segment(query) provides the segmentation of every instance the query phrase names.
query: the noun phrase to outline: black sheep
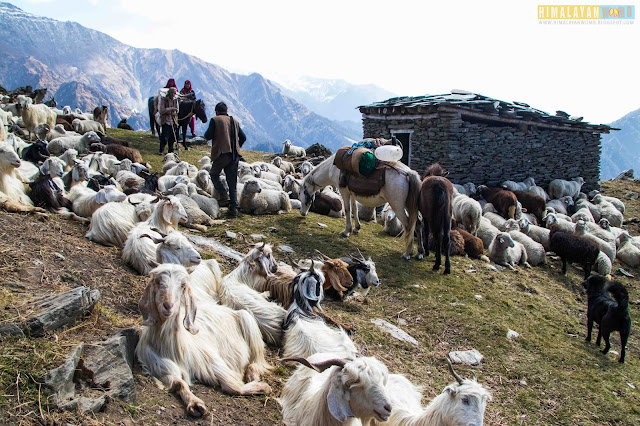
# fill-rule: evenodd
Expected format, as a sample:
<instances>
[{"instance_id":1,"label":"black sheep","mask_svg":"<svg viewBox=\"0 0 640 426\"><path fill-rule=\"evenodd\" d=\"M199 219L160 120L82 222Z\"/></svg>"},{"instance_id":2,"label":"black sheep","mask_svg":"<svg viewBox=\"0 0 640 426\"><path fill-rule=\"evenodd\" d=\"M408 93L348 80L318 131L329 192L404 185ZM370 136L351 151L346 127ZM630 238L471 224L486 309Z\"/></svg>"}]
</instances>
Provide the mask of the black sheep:
<instances>
[{"instance_id":1,"label":"black sheep","mask_svg":"<svg viewBox=\"0 0 640 426\"><path fill-rule=\"evenodd\" d=\"M44 161L51 156L47 148L47 143L41 140L39 140L24 148L22 152L22 159L37 164L40 162L44 162Z\"/></svg>"},{"instance_id":2,"label":"black sheep","mask_svg":"<svg viewBox=\"0 0 640 426\"><path fill-rule=\"evenodd\" d=\"M581 264L584 270L585 280L589 277L591 269L596 261L600 251L595 243L583 237L575 235L569 232L563 231L556 227L552 227L550 234L550 250L560 256L563 262L562 273L566 275L567 265L567 261Z\"/></svg>"}]
</instances>

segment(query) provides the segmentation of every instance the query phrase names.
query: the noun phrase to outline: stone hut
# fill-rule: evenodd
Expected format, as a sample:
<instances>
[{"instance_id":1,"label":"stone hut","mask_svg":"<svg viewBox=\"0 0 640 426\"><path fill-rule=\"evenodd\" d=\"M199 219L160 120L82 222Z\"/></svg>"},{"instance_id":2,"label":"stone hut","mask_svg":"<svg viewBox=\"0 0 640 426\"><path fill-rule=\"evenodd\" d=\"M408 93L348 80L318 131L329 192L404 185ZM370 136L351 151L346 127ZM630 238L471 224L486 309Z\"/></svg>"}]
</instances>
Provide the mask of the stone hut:
<instances>
[{"instance_id":1,"label":"stone hut","mask_svg":"<svg viewBox=\"0 0 640 426\"><path fill-rule=\"evenodd\" d=\"M600 134L614 130L610 126L589 124L560 110L551 115L521 102L510 103L465 91L455 90L448 94L392 98L385 101L358 107L363 117L364 138L395 137L402 143L404 151L403 162L421 173L432 163L439 162L450 172L449 177L453 182L496 185L505 180L521 181L532 175L538 185L546 187L551 180L558 178L568 179L582 175L585 181L584 189L599 189L600 159L601 149Z\"/></svg>"}]
</instances>

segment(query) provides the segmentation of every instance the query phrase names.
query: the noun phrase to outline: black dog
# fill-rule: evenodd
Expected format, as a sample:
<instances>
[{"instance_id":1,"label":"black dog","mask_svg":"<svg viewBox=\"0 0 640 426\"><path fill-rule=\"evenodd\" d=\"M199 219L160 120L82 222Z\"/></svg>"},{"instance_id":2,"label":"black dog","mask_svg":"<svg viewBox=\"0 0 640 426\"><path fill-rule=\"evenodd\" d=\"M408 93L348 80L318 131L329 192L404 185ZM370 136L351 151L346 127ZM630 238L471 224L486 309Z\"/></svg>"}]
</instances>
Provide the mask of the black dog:
<instances>
[{"instance_id":1,"label":"black dog","mask_svg":"<svg viewBox=\"0 0 640 426\"><path fill-rule=\"evenodd\" d=\"M626 346L630 332L631 326L631 321L628 310L628 294L626 289L617 281L608 281L603 276L593 275L583 282L583 286L587 291L588 300L587 323L587 334L586 341L590 343L592 331L594 321L599 324L599 328L596 345L600 345L601 337L604 337L605 347L602 351L603 355L609 352L610 346L610 334L615 331L620 331L621 347L619 362L623 363L625 358ZM608 291L612 294L615 301L608 296Z\"/></svg>"}]
</instances>

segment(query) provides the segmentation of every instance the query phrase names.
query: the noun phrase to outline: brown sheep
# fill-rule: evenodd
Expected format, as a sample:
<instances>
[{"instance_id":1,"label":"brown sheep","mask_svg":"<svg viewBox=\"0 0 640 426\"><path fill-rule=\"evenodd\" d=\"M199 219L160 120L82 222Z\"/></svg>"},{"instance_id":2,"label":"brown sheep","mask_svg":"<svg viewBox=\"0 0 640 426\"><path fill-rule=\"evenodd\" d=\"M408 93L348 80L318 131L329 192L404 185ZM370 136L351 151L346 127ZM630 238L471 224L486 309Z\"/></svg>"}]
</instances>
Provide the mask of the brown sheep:
<instances>
[{"instance_id":1,"label":"brown sheep","mask_svg":"<svg viewBox=\"0 0 640 426\"><path fill-rule=\"evenodd\" d=\"M104 145L112 144L121 145L127 147L129 146L129 142L125 140L121 139L119 139L104 135L99 135L101 139L101 143L106 144Z\"/></svg>"},{"instance_id":2,"label":"brown sheep","mask_svg":"<svg viewBox=\"0 0 640 426\"><path fill-rule=\"evenodd\" d=\"M460 234L464 241L464 252L471 258L478 259L482 259L484 251L484 247L481 239L462 229L455 229Z\"/></svg>"},{"instance_id":3,"label":"brown sheep","mask_svg":"<svg viewBox=\"0 0 640 426\"><path fill-rule=\"evenodd\" d=\"M465 243L459 229L450 229L450 247L449 252L450 256L465 256ZM435 250L435 244L436 244L432 235L430 235L429 242L429 250Z\"/></svg>"},{"instance_id":4,"label":"brown sheep","mask_svg":"<svg viewBox=\"0 0 640 426\"><path fill-rule=\"evenodd\" d=\"M503 217L507 219L514 219L518 200L515 194L511 191L496 187L490 188L484 185L480 185L477 189L483 198L488 202L493 204L494 206Z\"/></svg>"},{"instance_id":5,"label":"brown sheep","mask_svg":"<svg viewBox=\"0 0 640 426\"><path fill-rule=\"evenodd\" d=\"M105 153L113 155L119 160L127 158L133 162L142 164L143 160L140 152L136 149L123 146L115 144L107 144L104 151Z\"/></svg>"},{"instance_id":6,"label":"brown sheep","mask_svg":"<svg viewBox=\"0 0 640 426\"><path fill-rule=\"evenodd\" d=\"M544 198L540 196L527 191L517 190L512 192L516 195L518 201L522 204L522 207L527 209L527 212L533 214L540 223L542 223L543 214L546 209L546 203Z\"/></svg>"}]
</instances>

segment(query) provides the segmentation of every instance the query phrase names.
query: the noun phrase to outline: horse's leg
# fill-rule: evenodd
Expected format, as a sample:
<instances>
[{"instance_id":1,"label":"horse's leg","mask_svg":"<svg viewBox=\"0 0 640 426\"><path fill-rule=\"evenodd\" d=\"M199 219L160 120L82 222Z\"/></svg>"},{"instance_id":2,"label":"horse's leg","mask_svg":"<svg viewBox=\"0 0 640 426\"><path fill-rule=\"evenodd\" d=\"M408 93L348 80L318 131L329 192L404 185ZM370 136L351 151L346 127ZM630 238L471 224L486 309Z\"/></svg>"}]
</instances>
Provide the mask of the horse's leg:
<instances>
[{"instance_id":1,"label":"horse's leg","mask_svg":"<svg viewBox=\"0 0 640 426\"><path fill-rule=\"evenodd\" d=\"M353 213L353 218L355 222L355 226L353 230L354 235L355 234L359 233L361 226L360 220L359 220L357 203L356 198L354 195L352 198L351 196L351 210Z\"/></svg>"},{"instance_id":2,"label":"horse's leg","mask_svg":"<svg viewBox=\"0 0 640 426\"><path fill-rule=\"evenodd\" d=\"M340 234L344 237L348 237L352 231L351 214L351 194L345 188L341 193L343 200L343 204L345 211L346 225L344 231Z\"/></svg>"},{"instance_id":3,"label":"horse's leg","mask_svg":"<svg viewBox=\"0 0 640 426\"><path fill-rule=\"evenodd\" d=\"M186 151L188 148L186 141L187 127L187 123L186 123L181 124L181 125L183 140L183 145Z\"/></svg>"},{"instance_id":4,"label":"horse's leg","mask_svg":"<svg viewBox=\"0 0 640 426\"><path fill-rule=\"evenodd\" d=\"M450 261L450 226L445 226L443 233L442 244L445 251L445 267L444 274L451 274Z\"/></svg>"},{"instance_id":5,"label":"horse's leg","mask_svg":"<svg viewBox=\"0 0 640 426\"><path fill-rule=\"evenodd\" d=\"M442 230L433 229L433 235L435 247L435 263L432 270L437 271L441 265L441 250L443 242Z\"/></svg>"},{"instance_id":6,"label":"horse's leg","mask_svg":"<svg viewBox=\"0 0 640 426\"><path fill-rule=\"evenodd\" d=\"M418 222L416 225L416 229L415 231L418 242L418 252L417 259L420 260L425 256L424 235L423 232L424 228L424 224L422 222Z\"/></svg>"},{"instance_id":7,"label":"horse's leg","mask_svg":"<svg viewBox=\"0 0 640 426\"><path fill-rule=\"evenodd\" d=\"M385 198L389 203L394 212L396 212L396 216L403 226L404 230L404 237L406 240L406 251L402 256L405 260L409 260L413 254L414 250L413 243L414 235L408 235L409 224L409 220L407 215L405 211L405 206L403 201L396 201L397 195L395 200L391 201L386 197Z\"/></svg>"},{"instance_id":8,"label":"horse's leg","mask_svg":"<svg viewBox=\"0 0 640 426\"><path fill-rule=\"evenodd\" d=\"M422 235L422 250L427 258L429 255L429 236L430 230L429 226L427 222L423 223L421 231Z\"/></svg>"}]
</instances>

